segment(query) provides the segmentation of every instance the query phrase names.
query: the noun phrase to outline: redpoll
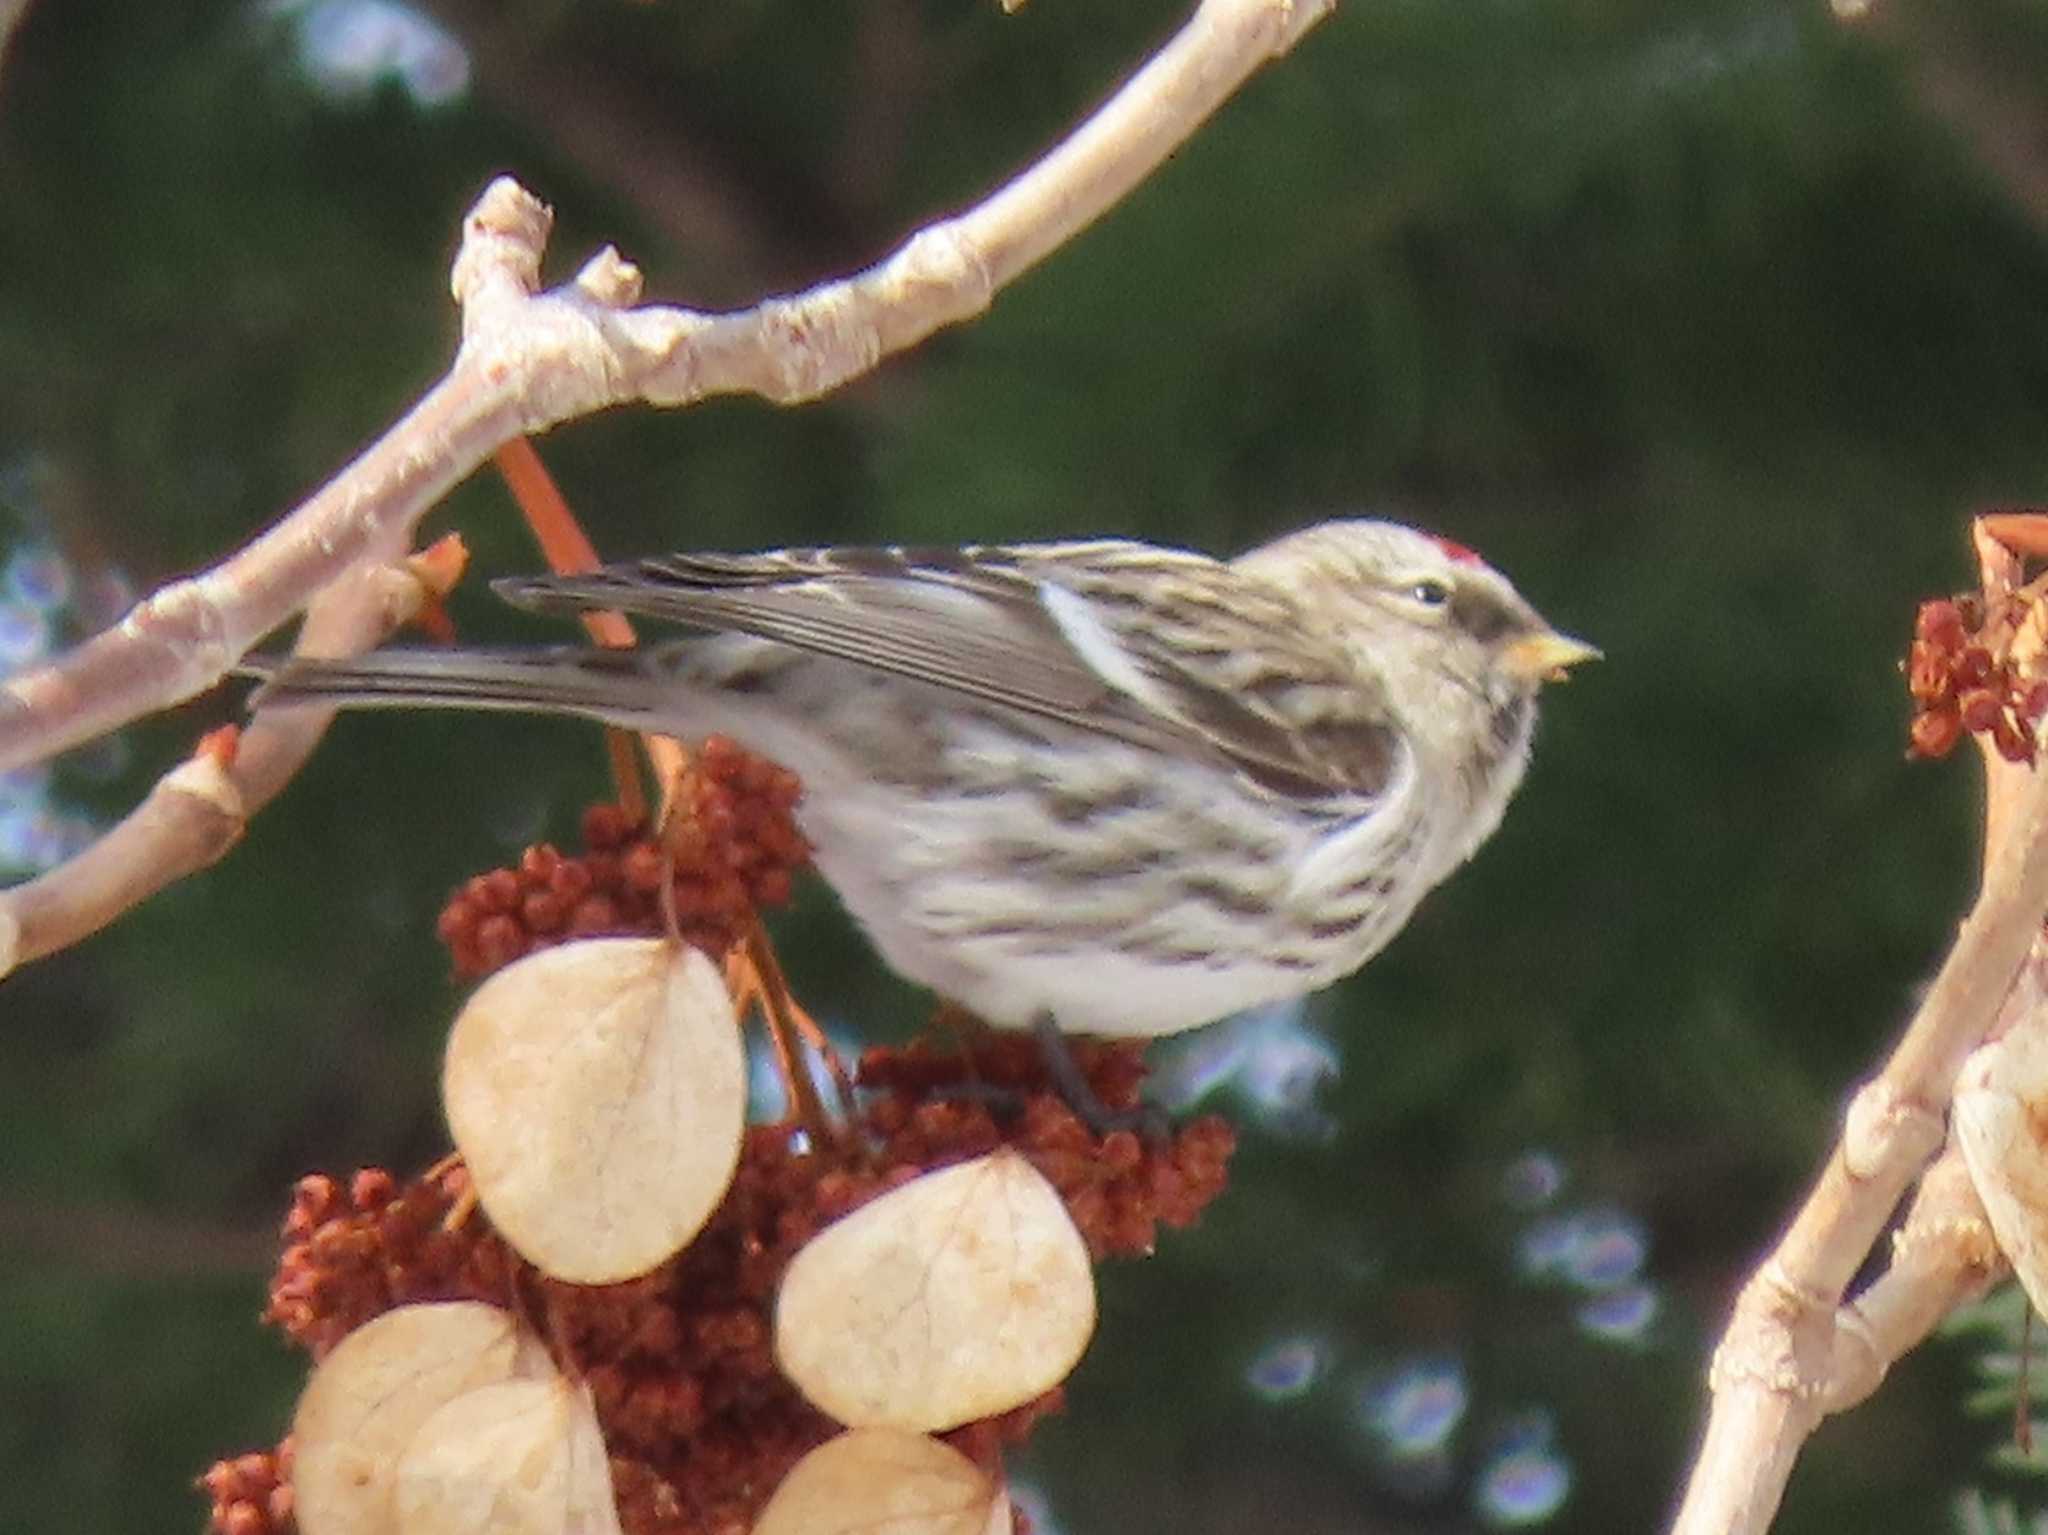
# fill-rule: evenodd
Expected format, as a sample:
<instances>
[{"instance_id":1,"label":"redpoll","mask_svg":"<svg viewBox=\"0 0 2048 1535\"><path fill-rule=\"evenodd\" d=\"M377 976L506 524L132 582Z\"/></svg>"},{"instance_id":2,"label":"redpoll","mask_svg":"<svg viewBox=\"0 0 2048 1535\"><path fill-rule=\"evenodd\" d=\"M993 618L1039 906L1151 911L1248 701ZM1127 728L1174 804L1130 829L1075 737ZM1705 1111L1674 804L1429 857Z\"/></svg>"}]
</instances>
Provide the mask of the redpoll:
<instances>
[{"instance_id":1,"label":"redpoll","mask_svg":"<svg viewBox=\"0 0 2048 1535\"><path fill-rule=\"evenodd\" d=\"M259 662L262 704L420 705L562 712L685 737L723 731L798 772L806 788L798 815L820 868L893 968L1000 1025L1055 1019L1068 1032L1156 1036L1321 987L1356 970L1390 941L1423 897L1492 834L1526 769L1539 685L1598 652L1553 630L1499 574L1462 546L1392 523L1338 520L1295 533L1229 561L1127 541L926 549L829 549L671 555L578 575L499 581L497 591L519 606L553 614L615 608L708 632L638 649L393 650L350 661Z\"/></svg>"}]
</instances>

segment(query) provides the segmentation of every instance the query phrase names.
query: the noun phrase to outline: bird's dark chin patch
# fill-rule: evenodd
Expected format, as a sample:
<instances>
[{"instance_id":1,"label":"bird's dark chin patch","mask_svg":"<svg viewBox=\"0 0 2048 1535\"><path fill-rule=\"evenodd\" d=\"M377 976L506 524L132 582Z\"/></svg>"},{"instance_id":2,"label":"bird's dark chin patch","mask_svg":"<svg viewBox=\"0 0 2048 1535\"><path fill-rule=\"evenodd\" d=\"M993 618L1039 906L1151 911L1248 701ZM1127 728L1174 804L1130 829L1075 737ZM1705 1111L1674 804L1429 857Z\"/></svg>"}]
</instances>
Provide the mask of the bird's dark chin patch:
<instances>
[{"instance_id":1,"label":"bird's dark chin patch","mask_svg":"<svg viewBox=\"0 0 2048 1535\"><path fill-rule=\"evenodd\" d=\"M1531 728L1536 702L1533 695L1523 694L1495 710L1490 720L1489 736L1498 757L1510 756L1526 738Z\"/></svg>"},{"instance_id":2,"label":"bird's dark chin patch","mask_svg":"<svg viewBox=\"0 0 2048 1535\"><path fill-rule=\"evenodd\" d=\"M1485 794L1503 768L1523 758L1533 729L1536 701L1534 695L1523 694L1495 708L1490 716L1486 733L1473 754L1464 765L1462 773L1475 799Z\"/></svg>"}]
</instances>

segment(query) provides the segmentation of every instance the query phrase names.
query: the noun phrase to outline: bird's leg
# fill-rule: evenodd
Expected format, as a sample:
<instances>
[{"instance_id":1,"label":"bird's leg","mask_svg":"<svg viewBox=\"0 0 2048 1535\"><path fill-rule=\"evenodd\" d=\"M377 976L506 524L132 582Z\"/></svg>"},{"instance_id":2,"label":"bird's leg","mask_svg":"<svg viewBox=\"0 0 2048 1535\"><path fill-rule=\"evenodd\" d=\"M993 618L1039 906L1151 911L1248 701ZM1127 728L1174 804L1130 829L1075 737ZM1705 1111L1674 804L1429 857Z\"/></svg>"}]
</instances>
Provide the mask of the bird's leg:
<instances>
[{"instance_id":1,"label":"bird's leg","mask_svg":"<svg viewBox=\"0 0 2048 1535\"><path fill-rule=\"evenodd\" d=\"M1130 1110L1114 1110L1104 1103L1082 1070L1052 1012L1040 1012L1031 1024L1049 1078L1065 1104L1099 1140L1118 1130L1130 1130L1156 1144L1171 1139L1171 1124L1164 1112L1152 1104L1141 1103Z\"/></svg>"},{"instance_id":2,"label":"bird's leg","mask_svg":"<svg viewBox=\"0 0 2048 1535\"><path fill-rule=\"evenodd\" d=\"M1093 1088L1051 1012L1043 1012L1033 1020L1032 1030L1051 1090L1098 1140L1117 1130L1133 1130L1155 1144L1170 1138L1171 1128L1163 1112L1144 1103L1130 1110L1112 1109ZM940 1090L946 1100L984 1105L999 1123L1012 1127L1020 1120L1029 1095L1027 1089L982 1081L971 1033L986 1033L989 1026L956 1004L942 1001L933 1021L953 1034L960 1051L964 1081Z\"/></svg>"},{"instance_id":3,"label":"bird's leg","mask_svg":"<svg viewBox=\"0 0 2048 1535\"><path fill-rule=\"evenodd\" d=\"M1000 1125L1013 1125L1021 1119L1025 1102L1023 1092L984 1081L976 1053L976 1036L987 1036L989 1026L960 1004L941 998L933 1016L933 1024L951 1036L960 1058L963 1081L942 1091L941 1096L948 1100L983 1105Z\"/></svg>"},{"instance_id":4,"label":"bird's leg","mask_svg":"<svg viewBox=\"0 0 2048 1535\"><path fill-rule=\"evenodd\" d=\"M840 1138L837 1126L825 1108L801 1050L805 1043L824 1061L833 1081L842 1116L851 1119L854 1090L843 1063L816 1021L796 1002L764 930L757 921L726 956L727 981L739 1019L758 1003L791 1109L818 1148L836 1147Z\"/></svg>"},{"instance_id":5,"label":"bird's leg","mask_svg":"<svg viewBox=\"0 0 2048 1535\"><path fill-rule=\"evenodd\" d=\"M840 1117L851 1120L855 1109L855 1089L850 1073L823 1028L796 1000L767 934L758 917L754 917L742 945L760 979L764 1008L781 1019L783 1025L801 1039L823 1062L832 1081Z\"/></svg>"},{"instance_id":6,"label":"bird's leg","mask_svg":"<svg viewBox=\"0 0 2048 1535\"><path fill-rule=\"evenodd\" d=\"M954 1094L964 1100L987 1103L995 1113L1013 1119L1021 1116L1024 1101L1021 1093L985 1081L977 1050L993 1035L990 1026L962 1005L942 998L934 1012L932 1023L950 1035L959 1055L965 1084Z\"/></svg>"},{"instance_id":7,"label":"bird's leg","mask_svg":"<svg viewBox=\"0 0 2048 1535\"><path fill-rule=\"evenodd\" d=\"M843 1117L852 1119L853 1095L847 1072L821 1029L795 1000L758 915L750 915L746 930L725 954L725 982L734 1004L735 1026L742 1026L749 1011L758 1004L791 1111L819 1147L836 1145L839 1138L802 1058L798 1038L808 1041L824 1060L834 1081ZM685 818L678 812L677 789L689 760L678 744L664 736L640 737L664 786L658 836L661 864L656 898L669 942L683 943L675 893L676 842ZM637 791L638 776L629 751L619 751L619 733L607 731L624 804L629 784Z\"/></svg>"},{"instance_id":8,"label":"bird's leg","mask_svg":"<svg viewBox=\"0 0 2048 1535\"><path fill-rule=\"evenodd\" d=\"M743 1027L748 1014L759 1004L766 1035L774 1055L777 1074L784 1086L786 1099L810 1127L810 1118L804 1114L804 1089L799 1087L800 1069L793 1042L766 1005L765 986L742 941L728 951L725 962L725 980L733 1002L736 1027Z\"/></svg>"}]
</instances>

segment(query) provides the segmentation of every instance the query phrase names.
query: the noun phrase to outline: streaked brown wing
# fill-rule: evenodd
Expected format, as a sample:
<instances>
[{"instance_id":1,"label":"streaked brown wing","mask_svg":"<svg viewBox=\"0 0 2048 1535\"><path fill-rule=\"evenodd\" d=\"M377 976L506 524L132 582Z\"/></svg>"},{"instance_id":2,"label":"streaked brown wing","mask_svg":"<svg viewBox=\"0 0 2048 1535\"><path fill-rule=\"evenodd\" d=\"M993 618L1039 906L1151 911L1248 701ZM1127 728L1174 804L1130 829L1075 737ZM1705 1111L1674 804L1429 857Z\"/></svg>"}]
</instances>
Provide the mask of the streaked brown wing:
<instances>
[{"instance_id":1,"label":"streaked brown wing","mask_svg":"<svg viewBox=\"0 0 2048 1535\"><path fill-rule=\"evenodd\" d=\"M1047 545L946 548L823 548L752 555L682 554L613 566L586 575L525 578L495 583L506 599L539 612L575 612L608 607L697 628L748 634L942 687L982 701L1164 750L1213 752L1273 789L1292 794L1371 794L1391 776L1398 742L1376 698L1353 699L1359 719L1344 728L1300 728L1285 717L1272 686L1232 687L1230 659L1250 646L1265 654L1299 631L1285 597L1254 588L1227 567L1202 556L1119 540ZM1139 689L1094 662L1045 604L1047 586L1070 590L1150 684ZM1283 656L1280 672L1341 692L1347 680L1333 656Z\"/></svg>"},{"instance_id":2,"label":"streaked brown wing","mask_svg":"<svg viewBox=\"0 0 2048 1535\"><path fill-rule=\"evenodd\" d=\"M1377 678L1362 674L1344 651L1308 627L1290 596L1220 564L1205 561L1136 571L1122 552L1106 551L1095 560L1069 564L1059 579L1113 635L1118 646L1155 684L1154 704L1267 787L1292 795L1370 797L1384 791L1398 771L1405 748Z\"/></svg>"},{"instance_id":3,"label":"streaked brown wing","mask_svg":"<svg viewBox=\"0 0 2048 1535\"><path fill-rule=\"evenodd\" d=\"M518 605L549 613L608 607L697 628L741 633L856 662L1029 712L1080 723L1109 702L1113 691L1064 641L1039 604L1035 585L998 558L1005 550L798 549L762 555L684 554L613 566L585 575L500 581L495 589Z\"/></svg>"}]
</instances>

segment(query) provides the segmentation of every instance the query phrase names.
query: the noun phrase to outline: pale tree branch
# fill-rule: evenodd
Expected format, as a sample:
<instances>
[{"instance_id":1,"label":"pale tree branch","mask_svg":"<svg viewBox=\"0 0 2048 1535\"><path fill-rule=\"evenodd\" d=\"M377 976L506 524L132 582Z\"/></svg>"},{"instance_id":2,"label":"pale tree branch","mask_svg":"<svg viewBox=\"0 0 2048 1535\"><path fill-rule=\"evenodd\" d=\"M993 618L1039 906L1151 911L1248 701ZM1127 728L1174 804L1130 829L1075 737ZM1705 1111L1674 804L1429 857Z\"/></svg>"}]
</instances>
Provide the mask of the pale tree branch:
<instances>
[{"instance_id":1,"label":"pale tree branch","mask_svg":"<svg viewBox=\"0 0 2048 1535\"><path fill-rule=\"evenodd\" d=\"M1261 64L1287 51L1329 8L1330 0L1204 0L1188 23L1098 111L1042 160L968 212L926 227L873 269L744 311L714 315L665 306L638 307L638 272L607 248L566 288L537 292L549 211L509 178L492 183L468 218L452 281L465 335L451 372L364 454L274 527L216 568L159 590L112 628L61 657L0 684L0 770L46 757L213 686L246 650L359 559L395 556L420 516L505 440L622 403L682 406L719 393L754 393L785 404L823 395L939 329L978 315L1001 288L1104 213L1160 164Z\"/></svg>"},{"instance_id":2,"label":"pale tree branch","mask_svg":"<svg viewBox=\"0 0 2048 1535\"><path fill-rule=\"evenodd\" d=\"M1839 1308L1797 1288L1781 1267L1767 1263L1745 1289L1715 1357L1714 1406L1676 1528L1683 1531L1745 1532L1767 1530L1803 1444L1825 1416L1856 1406L1880 1386L1892 1363L1921 1342L1950 1310L1979 1298L2008 1272L1960 1152L1951 1144L1924 1175L1910 1211L1893 1238L1891 1264L1859 1296Z\"/></svg>"},{"instance_id":3,"label":"pale tree branch","mask_svg":"<svg viewBox=\"0 0 2048 1535\"><path fill-rule=\"evenodd\" d=\"M84 851L46 874L0 892L0 977L19 964L79 942L170 883L215 863L237 843L249 818L277 795L310 756L334 715L330 708L261 711L231 742L211 741L160 779L139 805ZM375 644L418 613L424 601L445 591L460 567L422 560L400 567L361 565L321 592L309 607L295 648L304 655L350 655Z\"/></svg>"},{"instance_id":4,"label":"pale tree branch","mask_svg":"<svg viewBox=\"0 0 2048 1535\"><path fill-rule=\"evenodd\" d=\"M926 227L872 269L740 312L717 314L639 304L639 272L607 247L567 286L539 291L550 212L509 177L492 182L467 218L450 285L462 312L463 340L449 372L379 440L281 521L211 570L159 589L113 627L63 655L0 682L0 770L40 760L212 687L250 647L360 565L398 559L422 514L505 442L617 404L685 405L717 393L753 393L781 403L808 400L836 388L939 329L982 313L998 290L1092 223L1155 169L1262 64L1286 52L1329 10L1333 0L1203 0L1187 24L1095 113L1037 163L969 211ZM74 939L231 845L251 807L247 783L218 782L202 764L186 764L109 838L0 905L0 970ZM272 791L296 762L260 725L243 748ZM356 636L358 647L374 642L373 624Z\"/></svg>"},{"instance_id":5,"label":"pale tree branch","mask_svg":"<svg viewBox=\"0 0 2048 1535\"><path fill-rule=\"evenodd\" d=\"M1993 1029L2048 912L2048 773L2014 768L1986 753L1989 798L1985 869L1978 898L1913 1020L1878 1076L1858 1090L1847 1111L1843 1133L1811 1193L1779 1242L1738 1296L1710 1373L1712 1400L1707 1428L1674 1527L1674 1535L1755 1535L1769 1527L1802 1445L1824 1416L1868 1395L1891 1362L1952 1306L1981 1292L2001 1268L1980 1205L1956 1154L1927 1166L1944 1142L1944 1119L1963 1060ZM1923 1184L1886 1275L1848 1305L1844 1293L1916 1176ZM1977 543L1987 590L2008 589L2016 566L2010 553L1980 535Z\"/></svg>"},{"instance_id":6,"label":"pale tree branch","mask_svg":"<svg viewBox=\"0 0 2048 1535\"><path fill-rule=\"evenodd\" d=\"M1830 1414L1846 1410L1870 1396L1882 1382L1891 1364L1915 1347L1956 1307L1975 1301L2011 1272L1995 1241L1975 1185L1959 1148L1952 1141L1922 1177L1908 1212L1892 1238L1890 1261L1885 1271L1844 1307L1837 1319L1834 1354L1821 1411Z\"/></svg>"}]
</instances>

